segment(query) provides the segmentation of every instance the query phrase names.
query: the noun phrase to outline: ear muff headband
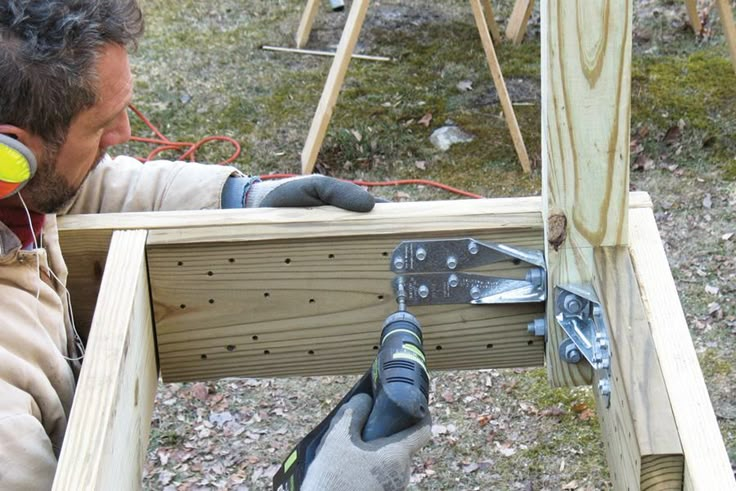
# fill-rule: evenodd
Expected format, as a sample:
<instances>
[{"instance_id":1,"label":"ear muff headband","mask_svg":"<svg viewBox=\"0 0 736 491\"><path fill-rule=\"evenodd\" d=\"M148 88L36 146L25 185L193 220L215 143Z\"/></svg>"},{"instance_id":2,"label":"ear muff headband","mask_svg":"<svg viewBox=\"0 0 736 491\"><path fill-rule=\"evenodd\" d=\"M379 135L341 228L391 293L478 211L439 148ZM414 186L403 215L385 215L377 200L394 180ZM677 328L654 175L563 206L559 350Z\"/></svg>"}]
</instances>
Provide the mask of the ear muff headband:
<instances>
[{"instance_id":1,"label":"ear muff headband","mask_svg":"<svg viewBox=\"0 0 736 491\"><path fill-rule=\"evenodd\" d=\"M37 167L35 156L26 146L15 139L0 133L0 199L7 198L19 192L34 175Z\"/></svg>"}]
</instances>

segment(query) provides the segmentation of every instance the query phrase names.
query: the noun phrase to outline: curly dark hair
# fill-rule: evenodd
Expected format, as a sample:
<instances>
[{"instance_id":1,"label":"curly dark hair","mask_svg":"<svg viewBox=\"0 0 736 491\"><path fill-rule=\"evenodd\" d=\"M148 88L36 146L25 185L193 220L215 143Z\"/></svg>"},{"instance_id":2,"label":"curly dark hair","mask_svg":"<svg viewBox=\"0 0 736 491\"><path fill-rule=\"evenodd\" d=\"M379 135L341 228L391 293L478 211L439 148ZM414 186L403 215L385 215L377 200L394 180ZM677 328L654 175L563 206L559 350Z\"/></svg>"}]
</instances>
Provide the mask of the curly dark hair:
<instances>
[{"instance_id":1,"label":"curly dark hair","mask_svg":"<svg viewBox=\"0 0 736 491\"><path fill-rule=\"evenodd\" d=\"M142 13L136 0L1 0L0 5L0 123L14 125L31 132L53 145L60 145L65 139L72 119L82 111L94 105L97 99L97 84L96 61L105 45L117 44L134 50L144 27Z\"/></svg>"}]
</instances>

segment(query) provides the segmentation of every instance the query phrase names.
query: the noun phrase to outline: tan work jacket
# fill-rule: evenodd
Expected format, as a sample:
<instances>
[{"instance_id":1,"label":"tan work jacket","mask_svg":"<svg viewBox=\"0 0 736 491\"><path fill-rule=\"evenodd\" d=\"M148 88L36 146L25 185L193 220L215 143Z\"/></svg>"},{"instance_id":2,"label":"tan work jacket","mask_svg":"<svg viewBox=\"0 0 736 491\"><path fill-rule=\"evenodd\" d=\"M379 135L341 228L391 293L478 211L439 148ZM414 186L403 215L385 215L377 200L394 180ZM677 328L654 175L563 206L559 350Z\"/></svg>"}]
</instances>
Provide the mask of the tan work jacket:
<instances>
[{"instance_id":1,"label":"tan work jacket","mask_svg":"<svg viewBox=\"0 0 736 491\"><path fill-rule=\"evenodd\" d=\"M40 248L33 250L22 250L19 239L1 222L0 229L0 490L50 490L72 403L78 366L77 353L65 286L67 271L59 245L56 217L48 214L45 221ZM227 178L239 172L229 167L158 161L143 165L129 157L108 157L89 175L67 213L95 213L220 208L222 189Z\"/></svg>"}]
</instances>

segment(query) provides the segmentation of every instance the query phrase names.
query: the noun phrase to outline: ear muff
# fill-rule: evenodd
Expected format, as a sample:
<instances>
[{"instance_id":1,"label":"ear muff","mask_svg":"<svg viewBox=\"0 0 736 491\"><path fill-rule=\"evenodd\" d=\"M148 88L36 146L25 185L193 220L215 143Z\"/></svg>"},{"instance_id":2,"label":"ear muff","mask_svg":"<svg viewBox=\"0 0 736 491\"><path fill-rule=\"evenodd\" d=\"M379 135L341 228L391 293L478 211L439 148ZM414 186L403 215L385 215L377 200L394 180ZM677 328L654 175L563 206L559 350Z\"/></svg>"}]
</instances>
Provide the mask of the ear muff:
<instances>
[{"instance_id":1,"label":"ear muff","mask_svg":"<svg viewBox=\"0 0 736 491\"><path fill-rule=\"evenodd\" d=\"M23 144L17 140L6 135L0 134L0 199L5 199L19 192L35 174L37 166L36 160L34 154Z\"/></svg>"}]
</instances>

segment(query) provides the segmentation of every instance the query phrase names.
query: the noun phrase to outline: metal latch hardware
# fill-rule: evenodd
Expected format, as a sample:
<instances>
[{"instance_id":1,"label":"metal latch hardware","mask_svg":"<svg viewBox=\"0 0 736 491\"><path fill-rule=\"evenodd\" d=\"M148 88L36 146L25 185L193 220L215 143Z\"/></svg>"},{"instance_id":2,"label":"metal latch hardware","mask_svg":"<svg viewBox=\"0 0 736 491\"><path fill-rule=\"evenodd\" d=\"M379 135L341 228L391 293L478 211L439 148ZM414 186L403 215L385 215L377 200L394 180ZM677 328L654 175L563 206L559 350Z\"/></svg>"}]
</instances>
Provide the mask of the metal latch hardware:
<instances>
[{"instance_id":1,"label":"metal latch hardware","mask_svg":"<svg viewBox=\"0 0 736 491\"><path fill-rule=\"evenodd\" d=\"M418 240L401 242L391 254L391 270L398 275L394 280L394 290L400 280L405 290L407 305L469 304L497 304L542 302L546 300L546 275L544 257L541 251L528 250L490 242L483 242L470 238L455 239ZM458 270L482 266L502 261L510 261L516 264L523 262L531 266L524 279L503 278L473 273L463 273Z\"/></svg>"},{"instance_id":2,"label":"metal latch hardware","mask_svg":"<svg viewBox=\"0 0 736 491\"><path fill-rule=\"evenodd\" d=\"M559 346L559 353L562 359L569 363L579 363L584 356L599 376L598 390L609 408L611 391L611 351L607 326L600 303L594 291L589 286L573 285L567 285L563 287L555 287L555 319L569 337L561 342Z\"/></svg>"}]
</instances>

